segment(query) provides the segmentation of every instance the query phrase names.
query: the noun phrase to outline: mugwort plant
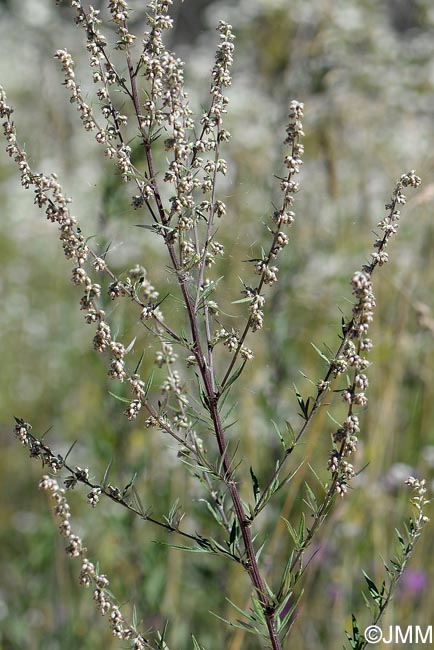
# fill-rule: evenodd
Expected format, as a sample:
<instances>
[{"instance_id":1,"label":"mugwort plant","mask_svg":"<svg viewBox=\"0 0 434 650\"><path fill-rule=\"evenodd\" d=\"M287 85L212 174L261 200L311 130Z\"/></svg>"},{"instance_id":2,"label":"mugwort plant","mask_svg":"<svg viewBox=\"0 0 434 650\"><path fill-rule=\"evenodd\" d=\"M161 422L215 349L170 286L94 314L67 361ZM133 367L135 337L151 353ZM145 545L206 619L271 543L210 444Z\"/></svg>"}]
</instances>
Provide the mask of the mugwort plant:
<instances>
[{"instance_id":1,"label":"mugwort plant","mask_svg":"<svg viewBox=\"0 0 434 650\"><path fill-rule=\"evenodd\" d=\"M16 417L15 435L33 457L41 460L45 470L39 485L49 496L69 556L80 561L79 583L92 589L96 607L108 621L114 636L136 649L169 648L164 629L145 632L137 622L128 618L109 588L109 581L75 529L67 493L80 483L86 486L88 503L94 508L106 498L179 541L178 547L215 556L222 563L237 563L250 585L252 605L234 604L238 617L225 623L257 637L259 646L281 650L296 619L307 552L336 499L345 498L356 472L353 462L361 432L360 413L368 404L370 329L376 307L373 277L388 260L389 241L397 234L406 191L416 189L422 182L413 169L399 177L379 224L370 259L351 275L352 311L342 322L341 334L334 353L319 352L328 367L308 400L295 391L302 422L298 430L277 431L283 447L267 480L260 483L249 463L238 458L238 444L244 434L242 421L232 422L234 387L243 382L243 370L254 361L255 340L261 336L267 314L267 299L279 277L279 263L289 244L289 234L296 221L295 197L301 189L299 176L303 162L304 103L290 100L284 141L285 151L276 185L280 197L268 218L260 254L246 260L246 251L239 244L239 256L246 262L241 294L215 272L225 258L225 248L217 236L230 226L228 208L219 195L220 178L231 173L223 154L231 135L225 127L235 39L231 25L220 20L208 105L198 117L191 108L185 88L183 62L165 46L165 33L174 26L169 11L174 0L152 0L147 4L145 33L140 36L130 29L132 11L125 0L108 0L109 19L105 25L98 10L80 0L70 1L76 24L84 33L95 92L91 101L81 87L73 57L65 48L57 50L54 56L63 72L65 88L86 132L97 142L130 192L131 207L140 217L145 236L162 245L169 270L168 289L164 296L152 285L152 270L140 259L128 272L117 274L108 249L102 251L74 211L57 175L35 171L18 139L13 114L3 87L0 91L0 109L7 152L19 169L23 188L33 190L35 202L57 229L64 254L71 264L71 281L80 290L79 307L92 331L94 349L106 363L108 378L129 388L123 412L128 421L139 423L144 435L161 436L177 449L177 459L199 484L210 518L206 531L196 530L177 502L163 518L144 508L134 481L121 488L110 483L108 473L98 482L88 467L81 468L32 433L30 423ZM304 499L311 515L308 524L303 516L298 524L285 521L289 533L286 564L273 569L281 578L270 580L266 545L262 550L260 514L274 502L275 494L290 490L297 468L291 465L294 450L304 441L319 410L334 393L340 393L346 412L332 434L331 450L323 465L329 473L320 482L320 498L307 484ZM426 488L423 480L408 478L416 515L398 538L398 555L386 567L387 579L380 588L366 575L374 625L380 621L426 521ZM137 313L137 337L131 342L122 339L103 304L107 299ZM158 387L153 376L140 374L147 346L140 346L144 336L158 344L154 365L166 375ZM235 321L220 308L222 286L244 313ZM366 647L355 617L349 640L352 648ZM246 500L244 487L250 481L254 500ZM114 44L104 32L116 33ZM203 648L194 635L193 648ZM139 144L140 158L132 153Z\"/></svg>"}]
</instances>

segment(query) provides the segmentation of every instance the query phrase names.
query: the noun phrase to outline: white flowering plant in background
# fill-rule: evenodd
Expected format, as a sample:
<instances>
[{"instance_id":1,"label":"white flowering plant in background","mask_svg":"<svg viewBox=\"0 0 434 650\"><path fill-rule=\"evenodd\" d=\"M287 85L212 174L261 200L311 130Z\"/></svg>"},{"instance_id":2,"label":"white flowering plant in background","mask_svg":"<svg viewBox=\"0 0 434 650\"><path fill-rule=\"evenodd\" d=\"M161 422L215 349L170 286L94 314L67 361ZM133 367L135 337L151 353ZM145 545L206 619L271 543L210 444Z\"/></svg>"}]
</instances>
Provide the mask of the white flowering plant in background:
<instances>
[{"instance_id":1,"label":"white flowering plant in background","mask_svg":"<svg viewBox=\"0 0 434 650\"><path fill-rule=\"evenodd\" d=\"M259 646L281 650L297 616L307 552L336 499L346 495L357 470L353 462L361 429L359 414L368 404L370 329L374 314L373 273L388 261L388 242L397 232L406 190L419 187L421 181L413 169L398 179L379 226L370 260L351 276L353 304L350 316L343 319L340 340L334 351L318 351L328 367L309 399L294 391L303 424L296 430L277 431L282 446L270 475L260 483L249 461L238 456L238 444L243 436L243 421L233 423L233 389L242 382L246 365L255 363L254 348L267 316L267 299L279 277L279 260L287 247L296 216L295 197L301 188L298 179L303 161L303 102L290 100L284 141L285 151L277 178L278 197L268 219L258 256L248 258L247 250L239 250L246 267L240 288L225 285L225 278L215 271L225 259L225 247L217 238L230 218L224 201L219 196L220 179L231 172L223 154L231 135L225 126L235 38L230 24L220 20L208 107L197 117L191 108L184 85L183 62L165 46L165 33L174 26L169 11L174 0L154 0L147 5L146 32L140 36L130 30L131 11L126 0L109 0L108 6L115 43L106 38L100 11L79 0L71 0L76 22L84 31L96 96L91 101L81 89L72 55L64 48L54 54L64 73L64 85L86 131L95 139L130 191L131 204L146 235L164 249L169 270L168 291L162 296L154 285L146 260L133 261L129 272L116 274L109 249L102 250L76 215L57 175L35 171L18 139L13 114L4 89L0 88L0 107L7 152L20 169L22 187L33 190L35 204L44 211L48 220L57 226L64 254L71 263L71 280L81 291L79 306L93 331L93 347L106 360L108 378L130 389L122 410L128 421L140 421L145 435L163 436L177 451L177 458L198 482L211 519L206 532L198 529L178 502L160 519L144 507L133 479L124 488L109 483L109 471L99 483L92 476L92 469L77 466L31 433L31 424L17 417L15 431L19 441L47 468L39 486L49 494L69 556L81 560L80 584L92 588L97 609L109 622L114 635L134 648L169 648L164 630L143 631L149 626L128 618L108 588L109 582L73 527L68 492L80 483L88 487L87 500L95 508L105 497L150 524L177 537L179 548L216 556L223 563L236 563L250 584L251 604L235 603L235 618L223 621L232 629L255 635ZM290 463L319 411L334 392L339 393L345 406L345 417L336 423L328 458L323 458L328 477L320 480L320 497L306 484L304 498L311 515L309 521L287 522L288 552L285 564L270 571L274 559L268 555L260 515L281 491L289 490L298 468ZM425 482L409 478L416 515L403 535L398 535L399 553L386 568L388 583L379 588L367 577L374 624L380 621L426 521ZM137 314L137 337L124 341L102 304L103 295ZM157 343L154 365L166 375L158 387L152 375L142 375L141 368L146 351L145 338ZM222 287L241 311L235 320L220 307ZM362 649L366 644L354 619L349 641L352 648ZM249 481L254 499L245 498L245 483ZM141 159L133 154L133 143L140 145ZM194 649L203 648L191 630ZM163 147L166 166L157 165Z\"/></svg>"}]
</instances>

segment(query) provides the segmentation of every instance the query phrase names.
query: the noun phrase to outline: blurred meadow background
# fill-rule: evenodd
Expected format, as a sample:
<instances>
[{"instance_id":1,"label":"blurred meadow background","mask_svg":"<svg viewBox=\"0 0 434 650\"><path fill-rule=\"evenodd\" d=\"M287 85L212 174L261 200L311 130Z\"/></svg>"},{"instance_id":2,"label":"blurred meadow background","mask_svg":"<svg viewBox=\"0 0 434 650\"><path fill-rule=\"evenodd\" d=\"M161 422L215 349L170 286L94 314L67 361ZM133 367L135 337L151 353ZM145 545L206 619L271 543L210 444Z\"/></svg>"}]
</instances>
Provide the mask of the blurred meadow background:
<instances>
[{"instance_id":1,"label":"blurred meadow background","mask_svg":"<svg viewBox=\"0 0 434 650\"><path fill-rule=\"evenodd\" d=\"M364 569L380 583L384 577L381 558L394 555L394 529L410 511L404 480L410 473L434 482L434 6L430 0L302 0L187 0L175 3L170 47L186 62L186 86L197 115L207 103L219 18L232 23L236 36L234 76L226 125L233 137L222 151L230 169L220 192L229 209L218 234L226 249L222 302L231 314L248 271L242 260L253 256L267 236L264 224L280 191L273 175L281 173L288 102L293 98L305 102L305 153L290 245L280 259L279 283L268 292L265 328L248 339L256 358L239 382L233 435L241 437L245 497L250 499L249 465L262 483L272 471L280 445L270 420L300 426L293 384L307 397L324 372L325 365L312 346L337 348L342 313L351 313L349 278L370 257L375 229L398 177L414 167L424 183L417 192L408 191L399 232L389 248L390 263L373 275L377 304L373 327L368 410L363 415L356 469L366 466L343 501L337 501L311 552L316 551L304 581L305 590L291 638L294 647L312 650L342 647L354 611L362 624L368 620L361 593ZM70 266L63 256L55 228L33 204L33 195L21 189L16 168L1 146L0 161L0 262L2 368L0 375L1 494L0 511L0 645L1 649L90 650L121 647L91 603L91 594L78 586L78 564L68 561L43 494L36 490L42 467L29 459L12 434L15 415L31 422L36 436L51 428L46 440L62 454L77 440L69 460L100 479L112 459L111 481L124 486L135 472L142 501L161 516L178 496L198 530L206 532L210 521L200 493L158 431L144 429L144 418L129 423L108 390L120 393L108 380L104 361L92 349L92 334L78 308L80 293L69 280ZM142 217L130 207L130 188L123 186L96 142L84 132L62 84L64 76L52 56L57 48L68 48L77 64L76 75L84 89L93 87L81 30L74 25L72 9L48 0L1 0L0 5L0 81L14 107L17 131L35 169L57 173L85 232L113 245L112 264L120 274L141 263L161 295L170 279L163 250L137 224ZM258 647L241 632L235 634L207 612L236 617L224 596L246 607L250 588L237 568L199 555L185 554L155 540L173 542L105 500L94 511L86 504L82 487L70 494L75 524L120 602L136 605L138 621L161 627L168 618L168 641L177 650L191 647L191 631L207 649L243 650ZM292 544L279 515L298 522L305 480L316 486L309 462L324 479L333 423L324 406L292 462L309 459L286 492L282 491L262 517L270 577L276 576ZM430 527L424 535L384 623L430 625L434 618L434 539ZM137 315L111 314L125 338L133 339ZM144 20L143 3L135 2L134 31L140 37ZM153 366L154 352L150 346L142 367L144 376ZM339 419L340 400L329 412ZM93 2L107 16L104 2Z\"/></svg>"}]
</instances>

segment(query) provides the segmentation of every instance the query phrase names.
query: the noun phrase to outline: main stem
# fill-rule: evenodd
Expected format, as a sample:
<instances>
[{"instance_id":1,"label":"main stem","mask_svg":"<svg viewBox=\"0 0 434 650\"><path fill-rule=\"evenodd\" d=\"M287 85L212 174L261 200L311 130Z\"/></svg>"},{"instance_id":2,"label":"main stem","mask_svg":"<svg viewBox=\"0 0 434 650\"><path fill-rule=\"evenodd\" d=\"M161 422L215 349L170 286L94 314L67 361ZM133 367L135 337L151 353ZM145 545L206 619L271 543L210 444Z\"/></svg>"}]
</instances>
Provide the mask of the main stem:
<instances>
[{"instance_id":1,"label":"main stem","mask_svg":"<svg viewBox=\"0 0 434 650\"><path fill-rule=\"evenodd\" d=\"M195 356L203 381L208 403L209 410L214 427L217 442L222 461L222 465L226 484L232 499L235 513L240 529L247 558L243 564L249 576L263 610L271 644L272 650L283 650L276 627L274 604L269 601L264 583L260 573L254 549L250 527L251 523L246 515L236 483L227 450L227 446L218 407L219 397L215 389L214 378L202 350L197 320L192 299L188 292L184 276L175 252L173 245L168 243L168 248L172 263L177 275L179 284L187 310L193 342L192 350Z\"/></svg>"},{"instance_id":2,"label":"main stem","mask_svg":"<svg viewBox=\"0 0 434 650\"><path fill-rule=\"evenodd\" d=\"M210 403L210 412L213 422L219 450L223 460L223 467L226 479L226 483L230 493L239 525L247 557L247 561L244 564L262 606L273 650L281 650L281 643L277 632L273 604L268 600L264 583L260 574L253 545L250 527L251 522L247 519L229 461L225 439L218 410L218 401L214 398Z\"/></svg>"},{"instance_id":3,"label":"main stem","mask_svg":"<svg viewBox=\"0 0 434 650\"><path fill-rule=\"evenodd\" d=\"M184 274L176 254L173 244L166 239L166 243L173 267L176 273L178 281L186 307L192 336L192 351L196 359L205 388L210 413L213 423L224 472L225 482L229 490L240 529L247 557L243 564L249 576L263 610L271 644L272 650L283 650L276 627L275 614L275 605L268 600L265 585L260 574L253 545L250 527L251 523L248 519L244 510L234 476L227 450L226 442L218 408L219 397L216 390L213 373L203 353L197 320L197 316L194 303L188 292ZM156 183L150 143L142 132L149 173L161 222L165 224L167 219ZM132 91L132 98L137 118L140 126L140 107L135 76L133 70L129 52L127 52L127 61Z\"/></svg>"}]
</instances>

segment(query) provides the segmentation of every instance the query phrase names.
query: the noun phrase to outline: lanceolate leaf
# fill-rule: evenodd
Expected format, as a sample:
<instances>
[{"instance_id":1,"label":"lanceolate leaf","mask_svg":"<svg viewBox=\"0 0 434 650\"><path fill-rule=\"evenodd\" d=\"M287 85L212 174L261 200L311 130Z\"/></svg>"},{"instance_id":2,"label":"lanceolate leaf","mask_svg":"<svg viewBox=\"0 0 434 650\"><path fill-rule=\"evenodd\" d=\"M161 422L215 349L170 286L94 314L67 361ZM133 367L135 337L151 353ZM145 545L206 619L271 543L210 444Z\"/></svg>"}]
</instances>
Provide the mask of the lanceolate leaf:
<instances>
[{"instance_id":1,"label":"lanceolate leaf","mask_svg":"<svg viewBox=\"0 0 434 650\"><path fill-rule=\"evenodd\" d=\"M108 465L105 471L101 484L102 487L105 488L107 484L110 471L113 463L113 458Z\"/></svg>"},{"instance_id":2,"label":"lanceolate leaf","mask_svg":"<svg viewBox=\"0 0 434 650\"><path fill-rule=\"evenodd\" d=\"M236 381L243 371L246 364L246 360L244 360L242 364L236 369L228 379L223 389L223 392L226 392L232 384Z\"/></svg>"},{"instance_id":3,"label":"lanceolate leaf","mask_svg":"<svg viewBox=\"0 0 434 650\"><path fill-rule=\"evenodd\" d=\"M280 441L282 445L283 449L286 449L286 444L284 439L282 435L276 422L272 420L271 421L273 428Z\"/></svg>"},{"instance_id":4,"label":"lanceolate leaf","mask_svg":"<svg viewBox=\"0 0 434 650\"><path fill-rule=\"evenodd\" d=\"M311 345L322 359L329 365L330 363L330 361L328 357L318 348L316 346L312 341L311 344Z\"/></svg>"},{"instance_id":5,"label":"lanceolate leaf","mask_svg":"<svg viewBox=\"0 0 434 650\"><path fill-rule=\"evenodd\" d=\"M255 502L256 503L258 502L260 493L259 483L257 478L251 466L250 468L250 473L252 480L252 486Z\"/></svg>"},{"instance_id":6,"label":"lanceolate leaf","mask_svg":"<svg viewBox=\"0 0 434 650\"><path fill-rule=\"evenodd\" d=\"M120 396L119 396L115 394L110 391L108 391L110 395L120 402L129 404L131 400L127 398Z\"/></svg>"},{"instance_id":7,"label":"lanceolate leaf","mask_svg":"<svg viewBox=\"0 0 434 650\"><path fill-rule=\"evenodd\" d=\"M304 401L295 384L294 383L294 388L297 400L299 405L302 412L300 415L304 418L303 419L307 420L309 415L309 407L311 399L310 397L305 401Z\"/></svg>"}]
</instances>

